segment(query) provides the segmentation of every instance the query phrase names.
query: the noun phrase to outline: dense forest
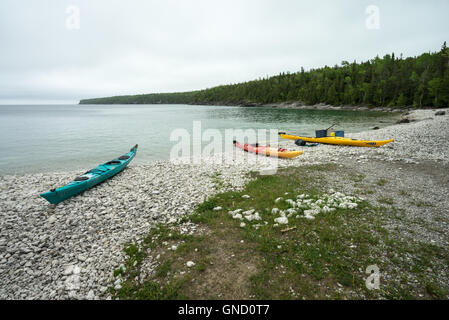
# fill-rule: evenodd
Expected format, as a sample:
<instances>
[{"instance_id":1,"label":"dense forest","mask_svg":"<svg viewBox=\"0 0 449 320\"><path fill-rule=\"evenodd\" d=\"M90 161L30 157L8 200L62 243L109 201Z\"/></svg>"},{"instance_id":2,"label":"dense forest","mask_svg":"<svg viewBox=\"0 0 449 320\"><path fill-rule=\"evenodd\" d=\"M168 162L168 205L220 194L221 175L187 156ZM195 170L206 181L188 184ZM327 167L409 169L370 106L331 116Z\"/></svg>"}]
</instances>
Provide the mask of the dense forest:
<instances>
[{"instance_id":1,"label":"dense forest","mask_svg":"<svg viewBox=\"0 0 449 320\"><path fill-rule=\"evenodd\" d=\"M284 73L274 76L238 84L224 85L198 91L174 93L161 93L80 100L80 104L205 104L250 105L266 104L284 102L299 102L312 105L319 103L324 103L332 105L361 105L377 107L449 107L449 51L445 42L439 52L431 53L425 53L417 57L402 58L402 54L398 57L394 54L386 55L382 58L377 57L369 61L358 63L344 61L339 65L306 71L302 68L298 73Z\"/></svg>"}]
</instances>

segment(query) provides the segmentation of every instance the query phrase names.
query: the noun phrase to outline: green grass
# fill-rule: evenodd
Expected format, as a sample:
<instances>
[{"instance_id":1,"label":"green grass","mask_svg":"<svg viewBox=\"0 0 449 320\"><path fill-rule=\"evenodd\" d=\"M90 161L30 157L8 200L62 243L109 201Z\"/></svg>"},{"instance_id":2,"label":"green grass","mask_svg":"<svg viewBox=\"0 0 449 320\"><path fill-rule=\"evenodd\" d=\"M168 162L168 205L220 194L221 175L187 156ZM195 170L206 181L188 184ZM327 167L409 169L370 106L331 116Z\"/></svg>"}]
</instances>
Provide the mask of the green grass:
<instances>
[{"instance_id":1,"label":"green grass","mask_svg":"<svg viewBox=\"0 0 449 320\"><path fill-rule=\"evenodd\" d=\"M434 206L430 203L425 201L414 201L413 204L414 205L419 208L426 207L430 207Z\"/></svg>"},{"instance_id":2,"label":"green grass","mask_svg":"<svg viewBox=\"0 0 449 320\"><path fill-rule=\"evenodd\" d=\"M389 211L393 216L395 208L374 207L366 202L360 202L358 208L353 210L339 209L335 212L318 215L315 220L291 217L288 226L296 228L287 232L282 232L283 227L275 227L271 208L288 209L286 202L275 204L274 200L279 197L295 199L296 195L304 193L313 198L319 198L328 189L325 174L336 169L335 165L283 169L273 176L262 176L252 173L252 179L241 192L223 192L200 204L190 216L183 220L195 223L203 231L196 235L181 234L176 226L169 227L161 225L152 229L140 244L132 243L126 247L126 271L117 271L113 274L124 279L122 288L114 293L120 299L202 299L247 298L264 299L350 299L371 298L412 299L423 295L427 298L448 298L447 288L441 285L432 273L426 271L437 263L443 263L449 258L446 249L408 239L402 239L395 233L384 228L384 217ZM393 280L381 280L381 290L370 291L365 287L366 267L370 265L376 265ZM255 209L262 218L261 222L247 222L245 227L241 229L239 220L235 220L226 212L236 209ZM160 256L156 270L141 282L133 280L141 275L140 266L149 255ZM197 264L192 268L187 268L185 263L190 260ZM179 245L176 251L166 250L172 244ZM386 198L381 202L392 205L392 199ZM225 208L218 213L212 210L218 206ZM242 199L244 194L250 195L250 199ZM259 228L252 227L256 223L260 224Z\"/></svg>"},{"instance_id":3,"label":"green grass","mask_svg":"<svg viewBox=\"0 0 449 320\"><path fill-rule=\"evenodd\" d=\"M350 177L351 180L357 183L362 182L366 177L366 175L362 174L351 174Z\"/></svg>"},{"instance_id":4,"label":"green grass","mask_svg":"<svg viewBox=\"0 0 449 320\"><path fill-rule=\"evenodd\" d=\"M221 173L217 172L212 175L211 174L211 178L213 182L214 183L217 190L222 190L226 186L224 181L221 176Z\"/></svg>"},{"instance_id":5,"label":"green grass","mask_svg":"<svg viewBox=\"0 0 449 320\"><path fill-rule=\"evenodd\" d=\"M384 198L380 198L378 201L378 202L383 204L392 205L394 204L394 200L392 198L386 197L382 197Z\"/></svg>"}]
</instances>

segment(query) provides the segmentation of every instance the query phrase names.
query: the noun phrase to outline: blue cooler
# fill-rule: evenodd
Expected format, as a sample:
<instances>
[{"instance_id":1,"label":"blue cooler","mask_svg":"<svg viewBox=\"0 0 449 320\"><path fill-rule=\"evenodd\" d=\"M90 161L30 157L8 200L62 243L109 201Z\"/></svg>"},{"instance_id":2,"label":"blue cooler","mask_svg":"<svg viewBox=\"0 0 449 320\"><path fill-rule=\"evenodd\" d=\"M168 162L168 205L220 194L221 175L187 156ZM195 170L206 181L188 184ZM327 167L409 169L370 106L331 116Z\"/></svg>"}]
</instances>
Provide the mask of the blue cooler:
<instances>
[{"instance_id":1,"label":"blue cooler","mask_svg":"<svg viewBox=\"0 0 449 320\"><path fill-rule=\"evenodd\" d=\"M335 131L335 136L338 137L344 137L344 131Z\"/></svg>"}]
</instances>

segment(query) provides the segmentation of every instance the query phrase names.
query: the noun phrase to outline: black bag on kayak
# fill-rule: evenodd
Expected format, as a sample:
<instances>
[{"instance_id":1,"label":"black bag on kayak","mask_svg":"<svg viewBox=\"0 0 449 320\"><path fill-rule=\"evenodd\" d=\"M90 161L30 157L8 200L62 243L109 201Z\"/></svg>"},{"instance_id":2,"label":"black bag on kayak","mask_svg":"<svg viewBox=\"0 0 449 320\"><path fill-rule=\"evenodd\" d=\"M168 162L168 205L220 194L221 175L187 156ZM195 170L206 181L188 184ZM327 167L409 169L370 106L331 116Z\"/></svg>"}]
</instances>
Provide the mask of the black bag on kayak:
<instances>
[{"instance_id":1,"label":"black bag on kayak","mask_svg":"<svg viewBox=\"0 0 449 320\"><path fill-rule=\"evenodd\" d=\"M316 130L316 138L320 138L327 137L327 130Z\"/></svg>"}]
</instances>

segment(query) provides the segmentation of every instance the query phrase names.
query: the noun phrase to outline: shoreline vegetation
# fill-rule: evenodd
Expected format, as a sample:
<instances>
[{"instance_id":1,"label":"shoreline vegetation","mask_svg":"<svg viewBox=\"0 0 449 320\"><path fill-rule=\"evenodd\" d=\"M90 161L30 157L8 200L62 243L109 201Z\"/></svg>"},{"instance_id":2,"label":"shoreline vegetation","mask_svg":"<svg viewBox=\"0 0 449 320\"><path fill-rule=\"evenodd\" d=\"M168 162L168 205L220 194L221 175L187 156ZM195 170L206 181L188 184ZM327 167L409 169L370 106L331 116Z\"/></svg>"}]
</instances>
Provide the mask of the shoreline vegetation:
<instances>
[{"instance_id":1,"label":"shoreline vegetation","mask_svg":"<svg viewBox=\"0 0 449 320\"><path fill-rule=\"evenodd\" d=\"M242 83L218 86L209 89L186 92L145 94L86 99L81 100L78 104L179 104L237 106L258 107L258 106L361 110L387 111L393 109L401 110L435 108L449 108L449 51L445 41L440 51L432 53L424 53L419 56L403 58L402 54L398 57L393 53L382 58L377 57L368 61L359 63L355 61L351 63L344 61L339 65L331 66L305 71L302 67L300 72L292 73L282 73L278 75Z\"/></svg>"},{"instance_id":2,"label":"shoreline vegetation","mask_svg":"<svg viewBox=\"0 0 449 320\"><path fill-rule=\"evenodd\" d=\"M37 194L70 180L76 172L0 176L0 222L0 298L5 299L254 299L449 299L448 233L449 223L447 191L449 163L449 109L439 110L412 110L408 116L410 122L349 135L354 138L377 139L394 138L395 142L381 148L360 148L324 145L313 148L298 147L291 141L280 141L280 147L305 151L303 155L293 160L280 160L277 175L261 176L256 172L271 165L275 159L239 152L233 164L217 164L215 157L204 163L183 165L160 161L145 165L131 165L116 177L56 206L49 204ZM368 266L376 265L380 272L380 290L368 290L365 285ZM246 162L245 157L256 159L261 162Z\"/></svg>"},{"instance_id":3,"label":"shoreline vegetation","mask_svg":"<svg viewBox=\"0 0 449 320\"><path fill-rule=\"evenodd\" d=\"M329 299L444 299L449 297L448 285L441 283L441 277L447 270L446 262L449 257L445 248L429 242L412 239L405 240L397 230L391 230L387 224L391 216L405 214L391 199L381 199L379 205L371 205L366 201L328 189L329 175L341 174L347 176L353 184L381 187L389 180L368 181L361 172L353 173L346 165L342 168L335 164L282 169L276 176L261 176L253 173L253 179L240 191L231 191L220 193L198 206L193 214L174 224L162 224L154 226L142 241L129 243L124 249L126 255L125 264L114 271L116 281L110 292L117 299L253 299L257 300L272 299L302 300ZM383 271L381 290L368 290L365 280L369 274L366 270L370 265ZM195 233L186 233L187 226L197 226ZM322 213L315 216L308 216L303 214L317 210ZM153 268L148 268L148 260L154 263ZM335 207L326 207L331 202Z\"/></svg>"}]
</instances>

